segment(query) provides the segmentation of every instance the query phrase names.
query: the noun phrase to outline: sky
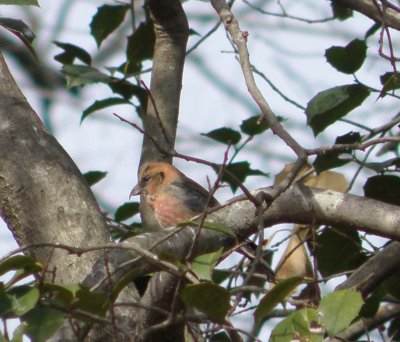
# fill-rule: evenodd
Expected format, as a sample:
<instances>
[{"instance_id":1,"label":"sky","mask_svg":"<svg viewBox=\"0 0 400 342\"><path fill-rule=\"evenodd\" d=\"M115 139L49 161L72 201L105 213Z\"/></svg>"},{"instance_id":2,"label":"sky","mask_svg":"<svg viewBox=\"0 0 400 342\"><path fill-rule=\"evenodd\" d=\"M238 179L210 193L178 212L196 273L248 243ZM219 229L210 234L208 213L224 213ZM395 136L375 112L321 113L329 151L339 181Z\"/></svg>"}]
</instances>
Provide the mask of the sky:
<instances>
[{"instance_id":1,"label":"sky","mask_svg":"<svg viewBox=\"0 0 400 342\"><path fill-rule=\"evenodd\" d=\"M309 24L294 20L260 14L253 11L242 1L236 1L233 8L242 29L249 32L248 46L252 63L263 73L287 96L303 106L318 92L338 85L352 83L354 76L339 73L329 65L323 57L326 49L334 45L345 45L355 38L361 38L373 22L357 13L352 20L315 24ZM108 171L107 177L92 188L104 211L113 212L121 204L128 201L129 192L136 181L136 174L139 161L142 136L132 128L112 116L113 112L139 124L139 119L129 106L118 106L97 113L80 124L80 117L83 110L93 102L111 95L106 87L95 85L83 89L83 95L79 100L61 91L57 96L57 102L51 113L54 135L76 163L82 172L97 170ZM184 73L179 122L176 147L177 151L216 162L222 162L225 146L211 142L200 134L225 126L237 129L243 120L259 113L247 92L240 68L224 31L221 27L187 57ZM35 46L44 58L42 63L48 63L60 69L60 64L51 58L61 51L51 42L55 40L76 44L97 55L95 40L89 34L89 23L97 8L103 1L87 0L71 1L64 8L64 1L39 1L40 8L30 9L31 14L22 13L11 6L0 6L1 16L17 17L30 22L35 17L33 28L37 36ZM237 156L237 161L248 160L254 168L269 173L271 177L249 177L245 185L250 189L272 185L273 175L278 173L286 163L293 162L295 156L280 140L269 132L256 138ZM336 136L355 128L343 123L338 123L316 138L306 126L305 112L287 102L262 79L256 76L257 84L275 113L285 118L284 126L306 147L314 147L334 142ZM218 18L208 1L191 1L184 2L184 8L189 16L190 27L200 34L190 36L188 47L192 46L217 23ZM384 99L377 104L372 96L362 108L351 114L352 119L357 120L361 117L364 124L374 127L379 125L395 115L396 111L391 99ZM357 75L362 82L379 88L378 76L390 70L388 63L377 56L377 34L369 39L368 61ZM289 14L309 19L320 19L331 16L329 2L301 1L287 0L279 2ZM42 107L36 90L16 64L6 55L6 59L21 89L33 107L40 115ZM210 168L176 159L175 164L193 179L207 188L207 176L212 182L216 176ZM3 254L17 247L5 225L0 219L0 249ZM254 1L253 4L263 4L262 9L281 14L278 1ZM233 196L228 187L217 191L216 197L222 202ZM349 179L354 172L354 165L338 170L345 173ZM58 26L62 25L60 13L64 13L65 30L58 33ZM115 66L123 60L123 55L115 55L112 60ZM362 194L362 184L356 183L353 193ZM121 40L122 45L125 40L127 32L117 32ZM380 115L367 115L372 109L379 110ZM149 85L149 75L145 74L142 79ZM271 234L282 228L271 229Z\"/></svg>"}]
</instances>

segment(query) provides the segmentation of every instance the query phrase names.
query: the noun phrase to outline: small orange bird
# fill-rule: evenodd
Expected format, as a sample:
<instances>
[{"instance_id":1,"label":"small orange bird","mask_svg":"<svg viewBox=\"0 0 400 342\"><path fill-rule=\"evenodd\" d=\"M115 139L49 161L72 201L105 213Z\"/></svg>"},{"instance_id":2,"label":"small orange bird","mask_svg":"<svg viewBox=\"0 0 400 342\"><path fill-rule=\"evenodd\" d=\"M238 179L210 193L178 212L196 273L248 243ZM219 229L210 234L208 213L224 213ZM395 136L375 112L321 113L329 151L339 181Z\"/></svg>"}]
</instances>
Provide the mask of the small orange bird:
<instances>
[{"instance_id":1,"label":"small orange bird","mask_svg":"<svg viewBox=\"0 0 400 342\"><path fill-rule=\"evenodd\" d=\"M210 193L200 185L191 179L187 177L175 167L165 162L152 162L144 165L139 172L139 180L137 184L131 191L130 196L135 196L140 194L144 195L145 200L153 211L156 219L162 228L173 226L188 220L197 215L204 212L208 207L213 207L219 205L218 201L213 197L209 199Z\"/></svg>"}]
</instances>

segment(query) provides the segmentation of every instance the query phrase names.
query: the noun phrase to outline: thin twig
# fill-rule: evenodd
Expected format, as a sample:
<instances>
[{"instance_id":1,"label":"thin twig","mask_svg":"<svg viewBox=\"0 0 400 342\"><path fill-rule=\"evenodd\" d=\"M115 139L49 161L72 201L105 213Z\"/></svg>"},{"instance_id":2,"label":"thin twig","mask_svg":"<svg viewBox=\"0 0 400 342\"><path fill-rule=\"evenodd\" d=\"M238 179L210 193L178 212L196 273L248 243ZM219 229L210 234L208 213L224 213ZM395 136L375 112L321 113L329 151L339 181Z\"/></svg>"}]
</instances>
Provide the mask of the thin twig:
<instances>
[{"instance_id":1,"label":"thin twig","mask_svg":"<svg viewBox=\"0 0 400 342\"><path fill-rule=\"evenodd\" d=\"M196 233L191 245L188 255L187 259L190 260L192 258L196 244L200 236L201 230L208 214L208 210L207 209L209 206L213 198L214 194L218 188L221 181L222 176L228 160L228 157L230 146L229 144L224 154L224 158L216 179L212 188L210 189L208 197L206 206L203 213L201 215L199 224L196 230Z\"/></svg>"},{"instance_id":2,"label":"thin twig","mask_svg":"<svg viewBox=\"0 0 400 342\"><path fill-rule=\"evenodd\" d=\"M155 99L154 98L150 90L147 86L143 80L140 81L140 82L145 89L151 101L154 108L155 113L157 118L158 123L163 135L165 141L168 146L171 146L164 126L162 122L160 114L156 105Z\"/></svg>"},{"instance_id":3,"label":"thin twig","mask_svg":"<svg viewBox=\"0 0 400 342\"><path fill-rule=\"evenodd\" d=\"M323 23L334 20L335 18L334 16L320 19L308 19L296 16L290 15L289 15L284 11L282 7L281 8L283 11L283 13L277 13L266 11L252 4L248 1L247 0L243 0L243 2L253 9L256 10L262 14L263 14L271 16L278 17L286 19L291 19L297 21L304 22L310 24L319 23Z\"/></svg>"},{"instance_id":4,"label":"thin twig","mask_svg":"<svg viewBox=\"0 0 400 342\"><path fill-rule=\"evenodd\" d=\"M349 150L359 150L363 151L369 147L372 146L383 143L392 142L400 142L400 137L382 137L384 138L379 138L368 141L364 143L344 144L339 144L329 145L313 149L307 149L308 156L321 154L329 152L345 152Z\"/></svg>"},{"instance_id":5,"label":"thin twig","mask_svg":"<svg viewBox=\"0 0 400 342\"><path fill-rule=\"evenodd\" d=\"M302 110L304 110L307 108L306 107L291 99L287 96L275 86L273 82L262 72L257 69L254 65L251 65L251 67L254 73L261 77L264 81L266 81L271 88L280 96L287 102Z\"/></svg>"},{"instance_id":6,"label":"thin twig","mask_svg":"<svg viewBox=\"0 0 400 342\"><path fill-rule=\"evenodd\" d=\"M175 150L170 151L166 150L155 141L155 139L148 134L141 128L136 124L125 119L115 113L112 114L122 121L130 125L136 129L151 140L159 151L164 154L168 156L183 159L187 161L190 161L201 164L206 165L218 170L222 167L215 163L206 160L176 152ZM232 179L233 183L239 187L243 192L247 198L249 200L255 205L257 205L257 201L255 197L251 193L244 185L233 173L226 169L224 169L223 172Z\"/></svg>"},{"instance_id":7,"label":"thin twig","mask_svg":"<svg viewBox=\"0 0 400 342\"><path fill-rule=\"evenodd\" d=\"M254 77L249 57L249 53L247 47L248 32L241 30L237 21L225 0L211 0L212 5L218 14L237 49L238 54L242 71L248 91L260 109L262 119L267 121L271 128L272 132L281 138L296 154L301 159L306 158L305 150L283 127L273 112L257 86Z\"/></svg>"}]
</instances>

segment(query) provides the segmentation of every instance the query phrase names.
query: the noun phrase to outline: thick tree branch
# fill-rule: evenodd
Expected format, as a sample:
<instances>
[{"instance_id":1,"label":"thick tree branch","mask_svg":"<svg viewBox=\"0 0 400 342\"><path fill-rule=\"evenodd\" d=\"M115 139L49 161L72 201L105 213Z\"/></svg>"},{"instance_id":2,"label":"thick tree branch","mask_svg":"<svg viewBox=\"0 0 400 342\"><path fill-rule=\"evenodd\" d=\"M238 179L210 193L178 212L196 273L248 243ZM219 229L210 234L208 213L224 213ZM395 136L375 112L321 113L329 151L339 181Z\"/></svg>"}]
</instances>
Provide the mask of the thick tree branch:
<instances>
[{"instance_id":1,"label":"thick tree branch","mask_svg":"<svg viewBox=\"0 0 400 342\"><path fill-rule=\"evenodd\" d=\"M389 244L381 251L367 261L358 269L343 283L337 286L336 290L339 290L349 288L356 288L365 296L366 296L376 289L382 282L400 270L400 265L398 261L398 257L400 253L400 242L395 241Z\"/></svg>"},{"instance_id":2,"label":"thick tree branch","mask_svg":"<svg viewBox=\"0 0 400 342\"><path fill-rule=\"evenodd\" d=\"M162 146L168 151L173 151L174 147L178 120L180 96L184 63L189 30L187 19L179 0L149 0L148 4L154 25L155 41L153 64L147 111L144 121L144 133L140 165L150 161L165 160L171 162L172 156L163 154L157 146ZM139 324L137 329L139 338L148 341L155 341L166 340L177 341L182 340L184 324L165 324L153 333L149 333L144 338L142 334L152 326L162 322L165 318L154 311L140 310ZM154 306L169 309L174 297L171 293L177 286L180 278L160 273L153 276L149 286L141 300L141 304L148 307ZM150 208L149 208L141 198L141 212L142 222L151 230L158 230L159 227Z\"/></svg>"},{"instance_id":3,"label":"thick tree branch","mask_svg":"<svg viewBox=\"0 0 400 342\"><path fill-rule=\"evenodd\" d=\"M92 245L102 245L111 241L107 225L95 199L87 184L77 167L59 144L47 131L36 114L30 106L16 84L5 62L4 58L0 55L0 170L0 215L4 219L19 245L24 246L36 244L63 244L82 248L87 246L89 240ZM29 249L28 253L34 256L45 265L51 273L47 279L60 284L72 284L82 282L90 272L95 261L103 254L100 250L78 256L58 248L38 248ZM134 310L130 308L118 308L118 321L130 330L133 326ZM66 340L68 336L74 336L73 330L66 326L53 340ZM130 286L121 293L121 300L132 299L136 293ZM104 329L97 330L103 340Z\"/></svg>"},{"instance_id":4,"label":"thick tree branch","mask_svg":"<svg viewBox=\"0 0 400 342\"><path fill-rule=\"evenodd\" d=\"M182 78L187 41L189 32L187 19L180 2L176 0L172 1L161 0L150 0L148 3L153 21L155 34L156 38L154 50L153 64L150 88L151 94L157 107L155 108L152 101L148 101L147 113L144 119L144 129L146 133L143 140L141 159L141 165L147 161L162 160L171 160L170 156L165 156L149 138L150 135L160 146L164 146L166 150L173 150L175 140L179 110L180 95L182 84ZM158 119L157 111L160 114Z\"/></svg>"},{"instance_id":5,"label":"thick tree branch","mask_svg":"<svg viewBox=\"0 0 400 342\"><path fill-rule=\"evenodd\" d=\"M379 23L383 23L387 26L395 29L400 31L400 13L395 10L387 7L384 14L385 18L383 21L382 14L382 5L377 2L378 9L373 0L333 0L338 3L339 3L364 15Z\"/></svg>"},{"instance_id":6,"label":"thick tree branch","mask_svg":"<svg viewBox=\"0 0 400 342\"><path fill-rule=\"evenodd\" d=\"M50 136L38 117L26 100L13 79L3 57L0 54L0 161L0 213L20 246L38 243L59 243L81 247L86 246L88 241L94 244L103 244L110 241L110 236L103 216L94 197L77 167L56 140ZM78 283L86 277L99 253L92 253L82 257L69 255L57 249L52 254L50 249L32 249L31 253L40 261L45 264L49 263L49 269L57 269L55 282L66 284Z\"/></svg>"},{"instance_id":7,"label":"thick tree branch","mask_svg":"<svg viewBox=\"0 0 400 342\"><path fill-rule=\"evenodd\" d=\"M364 231L400 241L400 232L398 228L400 221L400 208L392 205L363 197L326 190L311 188L301 185L293 185L279 197L273 203L264 213L264 226L268 227L279 223L320 224L341 226ZM129 270L136 269L135 277L160 269L156 263L145 262L134 252L135 248L146 249L157 255L171 255L180 260L185 260L195 234L195 228L184 227L184 228L165 229L159 232L154 232L131 238L122 243L125 247L133 247L132 252L113 250L109 252L110 256L108 257L118 270L114 275L117 279ZM226 249L232 248L238 242L257 232L258 220L255 206L242 195L206 217L207 221L214 222L231 228L237 238L208 229L202 229L193 253L193 257L215 251L222 247ZM104 276L103 267L96 266L96 273L88 283L97 284ZM268 193L273 188L264 188L253 192L254 196L261 191ZM372 207L375 215L369 215ZM126 261L132 261L122 267Z\"/></svg>"}]
</instances>

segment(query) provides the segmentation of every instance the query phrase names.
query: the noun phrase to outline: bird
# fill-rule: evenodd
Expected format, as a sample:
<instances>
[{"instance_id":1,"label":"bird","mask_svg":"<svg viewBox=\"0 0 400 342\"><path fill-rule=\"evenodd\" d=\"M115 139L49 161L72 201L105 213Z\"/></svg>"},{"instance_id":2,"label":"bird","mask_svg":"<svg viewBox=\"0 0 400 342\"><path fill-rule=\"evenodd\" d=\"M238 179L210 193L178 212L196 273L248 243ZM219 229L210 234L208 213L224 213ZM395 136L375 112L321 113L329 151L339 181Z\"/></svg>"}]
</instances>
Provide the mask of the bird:
<instances>
[{"instance_id":1,"label":"bird","mask_svg":"<svg viewBox=\"0 0 400 342\"><path fill-rule=\"evenodd\" d=\"M199 184L185 175L175 167L165 162L150 162L142 166L139 171L138 178L138 182L131 191L129 197L143 195L145 200L151 209L158 224L163 228L171 227L187 221L211 208L219 206L219 202L204 188ZM236 251L254 262L257 247L253 241L245 239L242 244L236 247ZM267 276L270 281L274 281L275 277L274 273L267 263L262 260L260 267Z\"/></svg>"},{"instance_id":2,"label":"bird","mask_svg":"<svg viewBox=\"0 0 400 342\"><path fill-rule=\"evenodd\" d=\"M156 220L161 228L165 228L178 225L180 223L185 222L202 213L209 208L218 206L219 202L204 188L199 184L185 175L175 167L165 162L151 162L143 165L139 170L138 181L130 193L130 197L139 195L143 195L145 200L148 204L153 212Z\"/></svg>"}]
</instances>

